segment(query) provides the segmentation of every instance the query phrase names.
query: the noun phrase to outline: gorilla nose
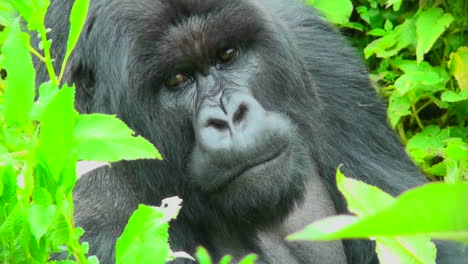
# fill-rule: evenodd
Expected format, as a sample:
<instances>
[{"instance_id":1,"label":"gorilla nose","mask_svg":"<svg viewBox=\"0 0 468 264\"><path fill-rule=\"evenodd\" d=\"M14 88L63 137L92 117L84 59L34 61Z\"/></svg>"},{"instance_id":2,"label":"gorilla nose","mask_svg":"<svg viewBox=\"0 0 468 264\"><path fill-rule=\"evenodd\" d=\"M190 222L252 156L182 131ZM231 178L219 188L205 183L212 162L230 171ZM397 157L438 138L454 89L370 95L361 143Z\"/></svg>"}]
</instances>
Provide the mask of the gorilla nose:
<instances>
[{"instance_id":1,"label":"gorilla nose","mask_svg":"<svg viewBox=\"0 0 468 264\"><path fill-rule=\"evenodd\" d=\"M196 118L196 126L195 128L198 142L203 149L213 151L226 149L235 150L254 143L256 138L260 136L262 124L266 114L264 109L260 106L258 102L249 95L236 93L226 96L222 96L219 100L207 99L203 102Z\"/></svg>"}]
</instances>

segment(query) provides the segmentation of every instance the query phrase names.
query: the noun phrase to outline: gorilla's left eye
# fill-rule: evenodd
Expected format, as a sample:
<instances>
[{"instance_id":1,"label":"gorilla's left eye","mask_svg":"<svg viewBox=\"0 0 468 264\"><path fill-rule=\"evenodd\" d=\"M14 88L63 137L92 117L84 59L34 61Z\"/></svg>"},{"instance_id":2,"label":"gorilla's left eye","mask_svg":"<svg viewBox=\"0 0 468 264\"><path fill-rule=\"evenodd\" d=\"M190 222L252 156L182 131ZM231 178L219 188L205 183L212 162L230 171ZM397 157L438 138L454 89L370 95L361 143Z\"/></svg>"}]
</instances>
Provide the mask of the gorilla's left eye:
<instances>
[{"instance_id":1,"label":"gorilla's left eye","mask_svg":"<svg viewBox=\"0 0 468 264\"><path fill-rule=\"evenodd\" d=\"M219 51L218 50L217 57L218 63L227 63L232 61L238 56L239 52L236 48L226 48Z\"/></svg>"},{"instance_id":2,"label":"gorilla's left eye","mask_svg":"<svg viewBox=\"0 0 468 264\"><path fill-rule=\"evenodd\" d=\"M170 88L174 88L182 85L189 80L188 76L185 75L181 73L177 73L179 74L176 74L167 79L166 79L165 83L166 87Z\"/></svg>"}]
</instances>

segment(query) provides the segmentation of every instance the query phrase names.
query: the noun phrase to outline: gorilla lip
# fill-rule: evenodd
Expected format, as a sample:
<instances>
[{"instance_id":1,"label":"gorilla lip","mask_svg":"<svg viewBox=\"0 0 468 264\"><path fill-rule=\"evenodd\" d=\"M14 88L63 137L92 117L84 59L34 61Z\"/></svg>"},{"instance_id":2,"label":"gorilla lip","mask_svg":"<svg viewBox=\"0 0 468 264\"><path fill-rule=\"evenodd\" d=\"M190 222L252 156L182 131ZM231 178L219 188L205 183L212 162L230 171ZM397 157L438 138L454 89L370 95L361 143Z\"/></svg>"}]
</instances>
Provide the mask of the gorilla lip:
<instances>
[{"instance_id":1,"label":"gorilla lip","mask_svg":"<svg viewBox=\"0 0 468 264\"><path fill-rule=\"evenodd\" d=\"M263 159L259 160L256 161L240 169L240 172L232 175L229 179L219 186L216 191L218 191L228 186L237 179L243 176L244 176L253 170L262 166L264 167L268 167L268 166L284 156L287 151L288 147L287 144L286 146L279 148L278 151L272 153L274 154L266 155L265 155Z\"/></svg>"}]
</instances>

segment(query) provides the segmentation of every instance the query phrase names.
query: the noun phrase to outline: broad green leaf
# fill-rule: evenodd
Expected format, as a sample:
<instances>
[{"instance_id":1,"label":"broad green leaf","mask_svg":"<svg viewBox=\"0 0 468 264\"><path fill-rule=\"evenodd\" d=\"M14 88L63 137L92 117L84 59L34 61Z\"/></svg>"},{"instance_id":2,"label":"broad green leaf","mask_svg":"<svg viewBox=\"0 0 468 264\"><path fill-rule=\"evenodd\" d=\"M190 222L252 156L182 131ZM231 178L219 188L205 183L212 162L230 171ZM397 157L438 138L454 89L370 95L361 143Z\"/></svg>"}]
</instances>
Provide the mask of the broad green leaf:
<instances>
[{"instance_id":1,"label":"broad green leaf","mask_svg":"<svg viewBox=\"0 0 468 264\"><path fill-rule=\"evenodd\" d=\"M31 30L41 31L44 30L44 26L45 16L48 8L50 4L50 0L34 0L33 3L34 8L30 18L26 21L28 21L28 28Z\"/></svg>"},{"instance_id":2,"label":"broad green leaf","mask_svg":"<svg viewBox=\"0 0 468 264\"><path fill-rule=\"evenodd\" d=\"M288 239L305 239L322 240L337 239L335 235L342 236L342 232L372 216L386 210L394 205L396 200L390 195L373 186L367 184L363 182L345 177L338 169L337 174L337 184L339 189L346 199L350 211L358 215L358 217L344 215L340 215L320 220L307 227L304 231L289 236ZM434 263L436 254L435 247L430 241L429 237L380 237L376 235L367 235L376 239L377 243L377 250L379 257L380 263L384 264L409 263ZM358 233L347 233L344 235L359 237ZM398 217L394 218L389 218L388 221L395 221ZM419 262L416 260L423 260L426 262Z\"/></svg>"},{"instance_id":3,"label":"broad green leaf","mask_svg":"<svg viewBox=\"0 0 468 264\"><path fill-rule=\"evenodd\" d=\"M377 211L373 214L359 219L346 226L334 231L330 233L316 232L317 228L313 224L299 233L290 236L290 238L297 239L304 239L325 240L351 238L382 237L397 237L411 235L422 235L436 239L447 239L461 241L468 241L468 210L465 209L468 202L468 182L454 184L438 183L430 183L423 186L408 191L399 196L390 206Z\"/></svg>"},{"instance_id":4,"label":"broad green leaf","mask_svg":"<svg viewBox=\"0 0 468 264\"><path fill-rule=\"evenodd\" d=\"M401 118L403 117L411 114L410 107L411 109L411 103L409 99L406 95L401 95L397 92L393 92L389 99L389 103L387 111L387 114L391 125L394 129L397 126Z\"/></svg>"},{"instance_id":5,"label":"broad green leaf","mask_svg":"<svg viewBox=\"0 0 468 264\"><path fill-rule=\"evenodd\" d=\"M313 6L323 12L329 21L336 24L346 24L349 20L353 9L353 5L351 0L336 0L332 1L326 0L307 0L308 4Z\"/></svg>"},{"instance_id":6,"label":"broad green leaf","mask_svg":"<svg viewBox=\"0 0 468 264\"><path fill-rule=\"evenodd\" d=\"M54 220L55 215L57 210L56 205L51 204L47 205L36 204L32 204L28 209L28 222L32 232L35 238L38 242L51 226Z\"/></svg>"},{"instance_id":7,"label":"broad green leaf","mask_svg":"<svg viewBox=\"0 0 468 264\"><path fill-rule=\"evenodd\" d=\"M257 259L257 256L253 254L251 254L247 256L242 259L239 263L240 264L254 264L256 259Z\"/></svg>"},{"instance_id":8,"label":"broad green leaf","mask_svg":"<svg viewBox=\"0 0 468 264\"><path fill-rule=\"evenodd\" d=\"M2 191L0 197L0 204L4 204L5 206L3 209L4 213L8 215L14 207L18 201L17 194L17 177L15 172L12 166L0 166L0 180L2 187ZM0 216L0 219L2 219L2 216Z\"/></svg>"},{"instance_id":9,"label":"broad green leaf","mask_svg":"<svg viewBox=\"0 0 468 264\"><path fill-rule=\"evenodd\" d=\"M449 74L444 70L439 67L434 67L427 62L422 62L418 64L416 61L406 60L395 60L391 63L405 72L404 74L397 79L394 84L400 94L405 94L411 91L419 92L428 91L432 93L443 90L445 90L445 84L450 78Z\"/></svg>"},{"instance_id":10,"label":"broad green leaf","mask_svg":"<svg viewBox=\"0 0 468 264\"><path fill-rule=\"evenodd\" d=\"M468 161L468 143L463 141L463 139L459 138L452 138L444 142L447 144L447 148L446 146L445 151L446 156L452 159L461 161L464 160Z\"/></svg>"},{"instance_id":11,"label":"broad green leaf","mask_svg":"<svg viewBox=\"0 0 468 264\"><path fill-rule=\"evenodd\" d=\"M372 214L393 204L394 198L390 195L384 192L376 187L357 180L345 177L341 172L339 168L336 173L337 184L338 188L345 198L348 206L349 211L357 215L361 216L367 216Z\"/></svg>"},{"instance_id":12,"label":"broad green leaf","mask_svg":"<svg viewBox=\"0 0 468 264\"><path fill-rule=\"evenodd\" d=\"M386 8L390 8L388 7L393 6L393 10L396 11L398 11L400 8L403 1L404 0L387 0L386 4Z\"/></svg>"},{"instance_id":13,"label":"broad green leaf","mask_svg":"<svg viewBox=\"0 0 468 264\"><path fill-rule=\"evenodd\" d=\"M7 26L9 26L12 21L14 21L14 13L15 15L13 8L9 2L3 1L4 2L0 2L0 25ZM0 42L1 44L1 40L0 38Z\"/></svg>"},{"instance_id":14,"label":"broad green leaf","mask_svg":"<svg viewBox=\"0 0 468 264\"><path fill-rule=\"evenodd\" d=\"M116 264L131 263L145 263L164 264L169 255L170 250L168 242L168 233L169 225L167 221L163 221L164 215L158 208L140 205L130 218L129 221L122 234L117 241L116 248Z\"/></svg>"},{"instance_id":15,"label":"broad green leaf","mask_svg":"<svg viewBox=\"0 0 468 264\"><path fill-rule=\"evenodd\" d=\"M200 264L211 264L213 263L211 258L208 252L205 248L201 247L198 247L196 253L195 252L196 258Z\"/></svg>"},{"instance_id":16,"label":"broad green leaf","mask_svg":"<svg viewBox=\"0 0 468 264\"><path fill-rule=\"evenodd\" d=\"M449 66L452 74L458 82L460 89L465 91L468 90L468 46L464 46L459 48L456 52L452 53L451 53L450 57Z\"/></svg>"},{"instance_id":17,"label":"broad green leaf","mask_svg":"<svg viewBox=\"0 0 468 264\"><path fill-rule=\"evenodd\" d=\"M424 54L430 51L435 42L444 32L450 25L454 19L451 14L445 13L441 8L431 8L421 12L418 17L416 22L417 44L416 54L418 63L424 60Z\"/></svg>"},{"instance_id":18,"label":"broad green leaf","mask_svg":"<svg viewBox=\"0 0 468 264\"><path fill-rule=\"evenodd\" d=\"M466 100L468 100L468 89L465 89L458 93L448 90L444 92L443 93L441 96L441 100L445 102L458 102Z\"/></svg>"},{"instance_id":19,"label":"broad green leaf","mask_svg":"<svg viewBox=\"0 0 468 264\"><path fill-rule=\"evenodd\" d=\"M38 145L38 153L48 169L54 175L60 172L66 165L67 161L70 157L73 137L73 129L77 115L78 115L74 107L74 101L75 89L70 87L64 86L54 97L46 109L42 117Z\"/></svg>"},{"instance_id":20,"label":"broad green leaf","mask_svg":"<svg viewBox=\"0 0 468 264\"><path fill-rule=\"evenodd\" d=\"M31 0L24 0L20 1L16 0L5 0L17 11L18 11L25 21L29 21L31 16L33 13L34 6L33 5L33 1Z\"/></svg>"},{"instance_id":21,"label":"broad green leaf","mask_svg":"<svg viewBox=\"0 0 468 264\"><path fill-rule=\"evenodd\" d=\"M54 97L58 91L58 87L50 82L46 82L42 84L41 84L39 88L39 96L38 100L34 103L31 114L31 119L35 120L40 121L41 118L45 110Z\"/></svg>"},{"instance_id":22,"label":"broad green leaf","mask_svg":"<svg viewBox=\"0 0 468 264\"><path fill-rule=\"evenodd\" d=\"M383 58L388 58L396 55L402 49L416 42L415 35L415 31L414 20L415 19L411 18L406 20L403 24L399 25L393 30L389 32L381 38L375 40L366 46L364 50L365 57L368 58L374 54L378 57Z\"/></svg>"},{"instance_id":23,"label":"broad green leaf","mask_svg":"<svg viewBox=\"0 0 468 264\"><path fill-rule=\"evenodd\" d=\"M444 163L446 167L446 173L444 176L444 181L448 183L456 183L461 181L463 173L462 168L460 168L460 163L456 160L454 160L450 158L445 158Z\"/></svg>"},{"instance_id":24,"label":"broad green leaf","mask_svg":"<svg viewBox=\"0 0 468 264\"><path fill-rule=\"evenodd\" d=\"M219 264L230 264L232 260L232 257L228 255L226 256L225 256L220 260Z\"/></svg>"},{"instance_id":25,"label":"broad green leaf","mask_svg":"<svg viewBox=\"0 0 468 264\"><path fill-rule=\"evenodd\" d=\"M124 159L126 160L143 159L162 159L162 157L152 144L140 136L136 137L133 136L134 132L130 129L120 120L114 116L99 114L93 114L91 115L80 115L77 120L74 130L75 150L80 160L86 160L105 161L112 162Z\"/></svg>"},{"instance_id":26,"label":"broad green leaf","mask_svg":"<svg viewBox=\"0 0 468 264\"><path fill-rule=\"evenodd\" d=\"M7 71L8 75L6 79L6 86L4 106L3 110L5 115L5 120L8 125L17 125L24 126L29 120L29 115L32 108L35 92L35 73L30 53L28 52L29 46L29 35L20 31L20 25L17 19L6 28L6 38L5 43L0 47L4 57L3 66Z\"/></svg>"},{"instance_id":27,"label":"broad green leaf","mask_svg":"<svg viewBox=\"0 0 468 264\"><path fill-rule=\"evenodd\" d=\"M412 137L408 142L406 149L416 163L421 164L425 163L425 158L432 158L438 156L442 157L444 155L444 151L445 145L444 141L450 137L450 130L448 129L440 130L439 126L428 126L421 132Z\"/></svg>"},{"instance_id":28,"label":"broad green leaf","mask_svg":"<svg viewBox=\"0 0 468 264\"><path fill-rule=\"evenodd\" d=\"M85 23L90 2L90 0L75 0L71 11L70 18L70 29L68 38L67 43L67 47L63 63L62 62L61 75L62 75L66 66L66 64L75 46L78 41L79 37Z\"/></svg>"},{"instance_id":29,"label":"broad green leaf","mask_svg":"<svg viewBox=\"0 0 468 264\"><path fill-rule=\"evenodd\" d=\"M436 255L437 253L435 245L425 236L413 236L409 237L388 238L384 237L376 238L376 250L380 264L436 264Z\"/></svg>"}]
</instances>

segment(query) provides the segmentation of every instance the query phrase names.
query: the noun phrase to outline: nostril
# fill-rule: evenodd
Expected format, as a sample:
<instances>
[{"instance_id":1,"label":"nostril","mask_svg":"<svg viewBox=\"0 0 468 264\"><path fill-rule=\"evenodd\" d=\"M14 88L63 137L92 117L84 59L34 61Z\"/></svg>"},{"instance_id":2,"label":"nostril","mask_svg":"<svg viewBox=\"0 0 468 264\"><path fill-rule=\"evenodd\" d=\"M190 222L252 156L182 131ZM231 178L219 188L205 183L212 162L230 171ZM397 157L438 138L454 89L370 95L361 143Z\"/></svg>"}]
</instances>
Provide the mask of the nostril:
<instances>
[{"instance_id":1,"label":"nostril","mask_svg":"<svg viewBox=\"0 0 468 264\"><path fill-rule=\"evenodd\" d=\"M219 119L212 118L207 121L206 127L213 127L219 130L224 130L229 128L227 127L229 127L227 122L223 120Z\"/></svg>"},{"instance_id":2,"label":"nostril","mask_svg":"<svg viewBox=\"0 0 468 264\"><path fill-rule=\"evenodd\" d=\"M248 107L244 104L241 104L238 108L233 117L233 123L236 124L240 123L245 117L248 111Z\"/></svg>"}]
</instances>

